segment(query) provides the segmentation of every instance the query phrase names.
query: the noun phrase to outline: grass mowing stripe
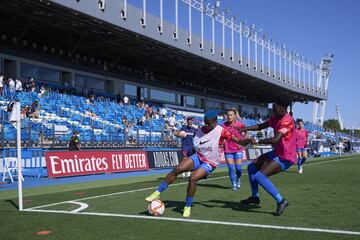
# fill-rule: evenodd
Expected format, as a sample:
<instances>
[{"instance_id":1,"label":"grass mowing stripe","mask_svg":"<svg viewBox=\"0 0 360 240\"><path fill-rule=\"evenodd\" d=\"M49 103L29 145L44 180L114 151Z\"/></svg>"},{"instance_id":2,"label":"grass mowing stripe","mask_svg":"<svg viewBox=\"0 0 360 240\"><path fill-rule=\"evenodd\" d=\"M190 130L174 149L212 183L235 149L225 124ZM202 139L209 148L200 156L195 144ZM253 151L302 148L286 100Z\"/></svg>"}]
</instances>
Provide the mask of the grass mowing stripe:
<instances>
[{"instance_id":1,"label":"grass mowing stripe","mask_svg":"<svg viewBox=\"0 0 360 240\"><path fill-rule=\"evenodd\" d=\"M194 223L198 224L200 223L207 224L222 225L244 227L248 227L268 229L273 229L293 231L313 232L322 233L334 234L351 235L360 235L360 232L342 230L330 229L313 228L295 227L284 226L272 225L268 225L245 223L230 222L220 221L200 220L194 219L174 218L166 217L158 217L135 215L118 214L106 213L84 212L76 212L78 213L73 212L52 210L33 210L27 209L23 211L32 212L55 213L78 215L113 217L131 218L140 219L146 219L164 221L184 222L189 223Z\"/></svg>"},{"instance_id":2,"label":"grass mowing stripe","mask_svg":"<svg viewBox=\"0 0 360 240\"><path fill-rule=\"evenodd\" d=\"M89 200L104 197L119 195L137 192L150 190L155 189L158 187L156 186L152 187L130 190L121 192L117 192L113 193L100 195L89 197L76 199L68 201L59 202L50 204L43 205L30 208L27 210L32 210L42 208L49 207L66 203L79 201ZM303 166L305 166L316 165L341 161L343 161L354 158L359 157L357 156L352 156L354 157L349 157L338 159L323 161L319 163L309 163ZM212 178L209 179L201 180L202 182L207 181L217 180L219 179L228 178L228 176L224 176L220 177ZM171 186L176 186L188 184L189 183L185 182L183 183L179 183L168 185ZM294 165L293 167L298 167ZM246 175L248 174L244 174L242 175Z\"/></svg>"}]
</instances>

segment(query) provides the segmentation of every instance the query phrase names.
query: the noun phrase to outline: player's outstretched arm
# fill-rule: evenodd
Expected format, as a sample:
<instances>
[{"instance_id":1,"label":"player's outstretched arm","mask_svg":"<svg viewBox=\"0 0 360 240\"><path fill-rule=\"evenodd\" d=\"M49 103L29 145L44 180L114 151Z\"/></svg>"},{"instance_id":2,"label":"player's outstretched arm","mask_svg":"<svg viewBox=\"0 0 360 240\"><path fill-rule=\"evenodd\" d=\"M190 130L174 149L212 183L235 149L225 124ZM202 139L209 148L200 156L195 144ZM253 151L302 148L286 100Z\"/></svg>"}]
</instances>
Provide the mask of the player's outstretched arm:
<instances>
[{"instance_id":1,"label":"player's outstretched arm","mask_svg":"<svg viewBox=\"0 0 360 240\"><path fill-rule=\"evenodd\" d=\"M259 124L243 128L242 128L235 126L235 127L240 133L250 131L255 131L264 129L269 127L269 123L268 122L264 122L264 123Z\"/></svg>"},{"instance_id":2,"label":"player's outstretched arm","mask_svg":"<svg viewBox=\"0 0 360 240\"><path fill-rule=\"evenodd\" d=\"M238 138L234 136L233 137L232 135L231 140L243 146L245 146L249 144L251 144L251 140L249 139L245 139L241 140Z\"/></svg>"},{"instance_id":3,"label":"player's outstretched arm","mask_svg":"<svg viewBox=\"0 0 360 240\"><path fill-rule=\"evenodd\" d=\"M274 137L265 139L261 139L256 143L261 144L277 144L281 139L281 138L285 136L284 134L280 132L276 132Z\"/></svg>"}]
</instances>

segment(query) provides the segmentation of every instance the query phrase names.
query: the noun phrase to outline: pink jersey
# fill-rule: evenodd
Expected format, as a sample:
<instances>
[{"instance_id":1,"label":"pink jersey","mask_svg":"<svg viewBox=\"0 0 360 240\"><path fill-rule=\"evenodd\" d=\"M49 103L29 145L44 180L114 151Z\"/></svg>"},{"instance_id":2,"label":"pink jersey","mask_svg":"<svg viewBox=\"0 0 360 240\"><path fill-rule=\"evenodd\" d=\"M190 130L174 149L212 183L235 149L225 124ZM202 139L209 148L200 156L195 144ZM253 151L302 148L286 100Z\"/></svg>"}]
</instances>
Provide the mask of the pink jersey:
<instances>
[{"instance_id":1,"label":"pink jersey","mask_svg":"<svg viewBox=\"0 0 360 240\"><path fill-rule=\"evenodd\" d=\"M308 136L308 132L304 127L303 129L299 128L297 129L296 130L296 147L299 148L305 148L307 144Z\"/></svg>"},{"instance_id":2,"label":"pink jersey","mask_svg":"<svg viewBox=\"0 0 360 240\"><path fill-rule=\"evenodd\" d=\"M231 125L228 121L224 123L223 122L222 127L228 130L231 134L240 139L243 139L242 134L238 132L238 130L234 127L243 128L246 126L244 124L238 121ZM233 141L229 140L226 140L224 141L225 145L225 153L234 153L241 152L245 149L242 146Z\"/></svg>"},{"instance_id":3,"label":"pink jersey","mask_svg":"<svg viewBox=\"0 0 360 240\"><path fill-rule=\"evenodd\" d=\"M295 124L293 119L290 115L290 114L287 113L280 119L275 116L272 117L268 122L269 126L273 128L275 133L279 132L284 134L279 143L278 143L274 146L276 155L284 160L287 160L296 163L297 159L296 158L296 139Z\"/></svg>"}]
</instances>

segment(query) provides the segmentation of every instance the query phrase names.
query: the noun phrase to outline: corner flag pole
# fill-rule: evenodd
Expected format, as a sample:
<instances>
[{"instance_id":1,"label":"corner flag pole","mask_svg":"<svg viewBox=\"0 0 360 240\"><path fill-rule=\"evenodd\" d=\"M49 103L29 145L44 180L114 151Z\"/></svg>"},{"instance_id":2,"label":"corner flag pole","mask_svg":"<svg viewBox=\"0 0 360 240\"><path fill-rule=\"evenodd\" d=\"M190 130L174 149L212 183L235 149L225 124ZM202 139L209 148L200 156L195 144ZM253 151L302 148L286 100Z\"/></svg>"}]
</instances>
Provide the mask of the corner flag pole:
<instances>
[{"instance_id":1,"label":"corner flag pole","mask_svg":"<svg viewBox=\"0 0 360 240\"><path fill-rule=\"evenodd\" d=\"M21 123L20 108L21 110L20 101L16 100L13 106L12 110L10 114L10 122L15 122L15 127L17 131L17 158L18 178L18 202L19 210L22 211L23 209L23 205L22 178L23 180L22 172L21 143Z\"/></svg>"}]
</instances>

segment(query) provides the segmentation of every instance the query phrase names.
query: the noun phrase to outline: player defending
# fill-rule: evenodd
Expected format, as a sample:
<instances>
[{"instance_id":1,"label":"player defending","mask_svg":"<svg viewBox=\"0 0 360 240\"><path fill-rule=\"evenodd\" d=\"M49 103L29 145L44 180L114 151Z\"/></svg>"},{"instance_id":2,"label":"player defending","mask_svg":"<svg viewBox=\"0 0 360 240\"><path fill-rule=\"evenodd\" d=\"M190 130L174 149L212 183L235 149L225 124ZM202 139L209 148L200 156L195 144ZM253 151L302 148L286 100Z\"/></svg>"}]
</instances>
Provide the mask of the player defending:
<instances>
[{"instance_id":1,"label":"player defending","mask_svg":"<svg viewBox=\"0 0 360 240\"><path fill-rule=\"evenodd\" d=\"M221 146L224 140L231 140L243 145L250 143L250 140L241 140L233 135L227 130L217 124L217 111L210 110L205 115L204 119L205 125L197 130L194 139L194 146L196 153L188 157L184 157L180 164L173 169L165 178L165 179L159 186L157 190L145 199L145 200L149 202L160 198L160 194L174 181L179 174L186 171L192 171L188 184L186 202L183 214L184 217L190 217L193 198L195 194L198 181L206 177L216 169L220 162L219 144Z\"/></svg>"},{"instance_id":2,"label":"player defending","mask_svg":"<svg viewBox=\"0 0 360 240\"><path fill-rule=\"evenodd\" d=\"M269 179L269 177L278 173L286 170L296 162L296 137L294 120L287 111L288 103L283 100L279 100L273 103L273 108L274 116L268 121L258 125L237 129L240 131L252 131L261 130L271 126L274 130L274 137L266 139L262 139L257 141L251 140L258 144L270 144L274 145L274 150L260 156L248 165L248 171L252 194L248 199L241 201L244 204L260 204L258 189L258 183L277 201L277 208L275 214L277 216L281 215L289 204L288 200L284 199Z\"/></svg>"},{"instance_id":3,"label":"player defending","mask_svg":"<svg viewBox=\"0 0 360 240\"><path fill-rule=\"evenodd\" d=\"M180 130L179 131L175 131L174 136L176 136L182 138L182 151L183 157L190 157L194 151L193 138L196 132L196 128L194 127L193 126L193 118L189 117L186 120L187 124L186 126L182 126ZM183 178L188 177L190 177L190 172L184 172L183 174Z\"/></svg>"},{"instance_id":4,"label":"player defending","mask_svg":"<svg viewBox=\"0 0 360 240\"><path fill-rule=\"evenodd\" d=\"M243 152L244 148L240 145L233 141L225 140L225 157L229 172L229 175L233 190L234 191L240 188L240 183L241 185L240 179L242 172L241 164L243 160ZM229 109L227 112L227 121L221 125L239 139L243 139L242 134L238 132L237 128L244 128L245 126L244 124L236 120L237 112L235 109Z\"/></svg>"},{"instance_id":5,"label":"player defending","mask_svg":"<svg viewBox=\"0 0 360 240\"><path fill-rule=\"evenodd\" d=\"M298 171L301 175L303 172L302 165L302 163L303 165L307 158L307 152L306 147L309 143L308 132L304 127L304 123L302 120L298 120L298 127L296 131L296 141L297 155Z\"/></svg>"}]
</instances>

